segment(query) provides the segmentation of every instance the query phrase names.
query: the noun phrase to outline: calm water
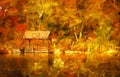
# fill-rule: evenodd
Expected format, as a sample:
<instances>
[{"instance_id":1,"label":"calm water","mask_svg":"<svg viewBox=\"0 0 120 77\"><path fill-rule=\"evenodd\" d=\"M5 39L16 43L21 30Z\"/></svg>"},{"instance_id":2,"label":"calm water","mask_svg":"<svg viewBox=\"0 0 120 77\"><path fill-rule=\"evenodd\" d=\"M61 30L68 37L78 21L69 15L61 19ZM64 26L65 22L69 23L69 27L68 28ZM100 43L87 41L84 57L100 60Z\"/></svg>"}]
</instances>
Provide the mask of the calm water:
<instances>
[{"instance_id":1,"label":"calm water","mask_svg":"<svg viewBox=\"0 0 120 77\"><path fill-rule=\"evenodd\" d=\"M27 53L29 54L10 54L0 55L0 77L49 77L47 76L51 77L55 77L53 76L49 76L50 74L53 75L57 74L55 73L52 74L52 72L56 70L57 71L64 67L65 67L65 62L66 64L68 60L70 61L74 61L70 59L73 59L74 55L65 55L67 56L63 55L62 56L56 55L56 56L53 54L49 54L45 53L47 54L43 53L45 54L31 53Z\"/></svg>"},{"instance_id":2,"label":"calm water","mask_svg":"<svg viewBox=\"0 0 120 77\"><path fill-rule=\"evenodd\" d=\"M0 77L29 77L29 75L33 73L35 70L39 69L39 67L44 67L42 66L47 67L45 66L49 67L48 60L48 55L46 54L35 54L29 53L31 54L23 54L25 55L21 54L23 55L19 54L12 54L0 55Z\"/></svg>"},{"instance_id":3,"label":"calm water","mask_svg":"<svg viewBox=\"0 0 120 77\"><path fill-rule=\"evenodd\" d=\"M26 54L8 54L0 55L0 77L120 77L120 56L116 57L117 56L111 57L106 56L98 57L98 56L94 59L91 61L89 56L89 60L87 63L85 54L71 54L67 55L61 54L63 55L58 55L43 53L28 53Z\"/></svg>"}]
</instances>

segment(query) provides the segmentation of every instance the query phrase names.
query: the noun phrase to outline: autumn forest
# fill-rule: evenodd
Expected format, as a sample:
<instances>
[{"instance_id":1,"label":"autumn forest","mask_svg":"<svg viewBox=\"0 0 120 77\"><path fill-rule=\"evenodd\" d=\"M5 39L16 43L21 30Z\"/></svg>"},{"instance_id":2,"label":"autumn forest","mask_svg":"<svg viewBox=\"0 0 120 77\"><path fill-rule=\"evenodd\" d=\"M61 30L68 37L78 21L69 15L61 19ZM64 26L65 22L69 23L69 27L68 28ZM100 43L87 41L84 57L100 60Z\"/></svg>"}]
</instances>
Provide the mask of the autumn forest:
<instances>
[{"instance_id":1,"label":"autumn forest","mask_svg":"<svg viewBox=\"0 0 120 77\"><path fill-rule=\"evenodd\" d=\"M64 50L71 50L84 51L88 51L91 49L94 51L104 51L110 48L116 48L120 46L120 1L118 0L85 0L87 1L81 0L1 0L0 3L0 46L6 46L9 48L10 46L15 45L20 46L21 44L23 35L26 30L38 30L36 31L43 30L41 31L47 30L51 31L49 38L50 39L57 39L56 44L57 47L59 47Z\"/></svg>"}]
</instances>

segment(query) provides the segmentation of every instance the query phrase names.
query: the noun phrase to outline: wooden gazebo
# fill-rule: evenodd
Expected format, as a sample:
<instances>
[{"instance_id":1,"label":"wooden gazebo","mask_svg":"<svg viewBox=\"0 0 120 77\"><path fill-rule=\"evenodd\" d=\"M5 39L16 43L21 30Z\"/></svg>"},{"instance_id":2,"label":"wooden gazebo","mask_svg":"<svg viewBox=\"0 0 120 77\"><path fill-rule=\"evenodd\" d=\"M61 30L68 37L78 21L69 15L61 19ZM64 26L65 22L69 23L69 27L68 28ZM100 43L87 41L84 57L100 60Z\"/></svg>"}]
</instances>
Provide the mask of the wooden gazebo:
<instances>
[{"instance_id":1,"label":"wooden gazebo","mask_svg":"<svg viewBox=\"0 0 120 77\"><path fill-rule=\"evenodd\" d=\"M24 35L23 36L23 43L25 50L25 52L48 52L49 43L49 39L48 39L50 32L51 31L25 31Z\"/></svg>"}]
</instances>

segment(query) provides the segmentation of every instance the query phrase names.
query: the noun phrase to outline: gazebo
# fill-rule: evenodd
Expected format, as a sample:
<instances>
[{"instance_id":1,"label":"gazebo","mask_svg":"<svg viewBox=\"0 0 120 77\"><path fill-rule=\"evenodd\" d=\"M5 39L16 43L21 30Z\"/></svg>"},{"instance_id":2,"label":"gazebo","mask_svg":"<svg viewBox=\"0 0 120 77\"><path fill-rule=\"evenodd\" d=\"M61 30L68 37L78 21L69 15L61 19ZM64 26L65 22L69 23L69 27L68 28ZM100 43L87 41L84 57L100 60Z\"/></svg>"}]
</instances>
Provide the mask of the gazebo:
<instances>
[{"instance_id":1,"label":"gazebo","mask_svg":"<svg viewBox=\"0 0 120 77\"><path fill-rule=\"evenodd\" d=\"M25 52L48 52L49 43L49 39L48 39L50 32L51 31L25 31L24 35L23 36L23 45L25 49Z\"/></svg>"}]
</instances>

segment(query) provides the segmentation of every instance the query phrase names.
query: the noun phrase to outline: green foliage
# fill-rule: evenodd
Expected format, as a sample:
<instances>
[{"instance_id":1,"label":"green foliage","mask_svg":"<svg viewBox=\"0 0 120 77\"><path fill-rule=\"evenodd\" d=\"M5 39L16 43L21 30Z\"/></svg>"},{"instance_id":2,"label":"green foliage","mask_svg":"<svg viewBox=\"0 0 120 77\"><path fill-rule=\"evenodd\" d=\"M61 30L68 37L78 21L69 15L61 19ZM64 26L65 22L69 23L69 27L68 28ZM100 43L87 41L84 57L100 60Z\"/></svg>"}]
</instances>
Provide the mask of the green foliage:
<instances>
[{"instance_id":1,"label":"green foliage","mask_svg":"<svg viewBox=\"0 0 120 77\"><path fill-rule=\"evenodd\" d=\"M48 2L40 0L32 1L34 0L29 0L27 4L26 2L25 9L24 7L25 12L28 16L27 20L29 20L27 22L29 26L28 27L29 31L31 27L35 27L34 31L35 30L48 30L48 27L47 27L50 22L54 22L54 18L52 17L53 11L54 10L53 7L57 7L55 6L59 5L55 2L51 2L53 1Z\"/></svg>"},{"instance_id":2,"label":"green foliage","mask_svg":"<svg viewBox=\"0 0 120 77\"><path fill-rule=\"evenodd\" d=\"M115 48L112 46L115 46L116 42L115 44L113 40L111 40L112 26L110 25L110 21L108 20L106 20L102 22L98 25L100 25L96 30L95 32L94 32L97 38L97 43L99 46L103 46L107 48L105 49L110 48Z\"/></svg>"},{"instance_id":3,"label":"green foliage","mask_svg":"<svg viewBox=\"0 0 120 77\"><path fill-rule=\"evenodd\" d=\"M110 40L112 25L111 27L110 22L109 24L107 20L102 23L100 23L100 25L97 29L95 33L95 34L100 42L110 41L108 40Z\"/></svg>"}]
</instances>

